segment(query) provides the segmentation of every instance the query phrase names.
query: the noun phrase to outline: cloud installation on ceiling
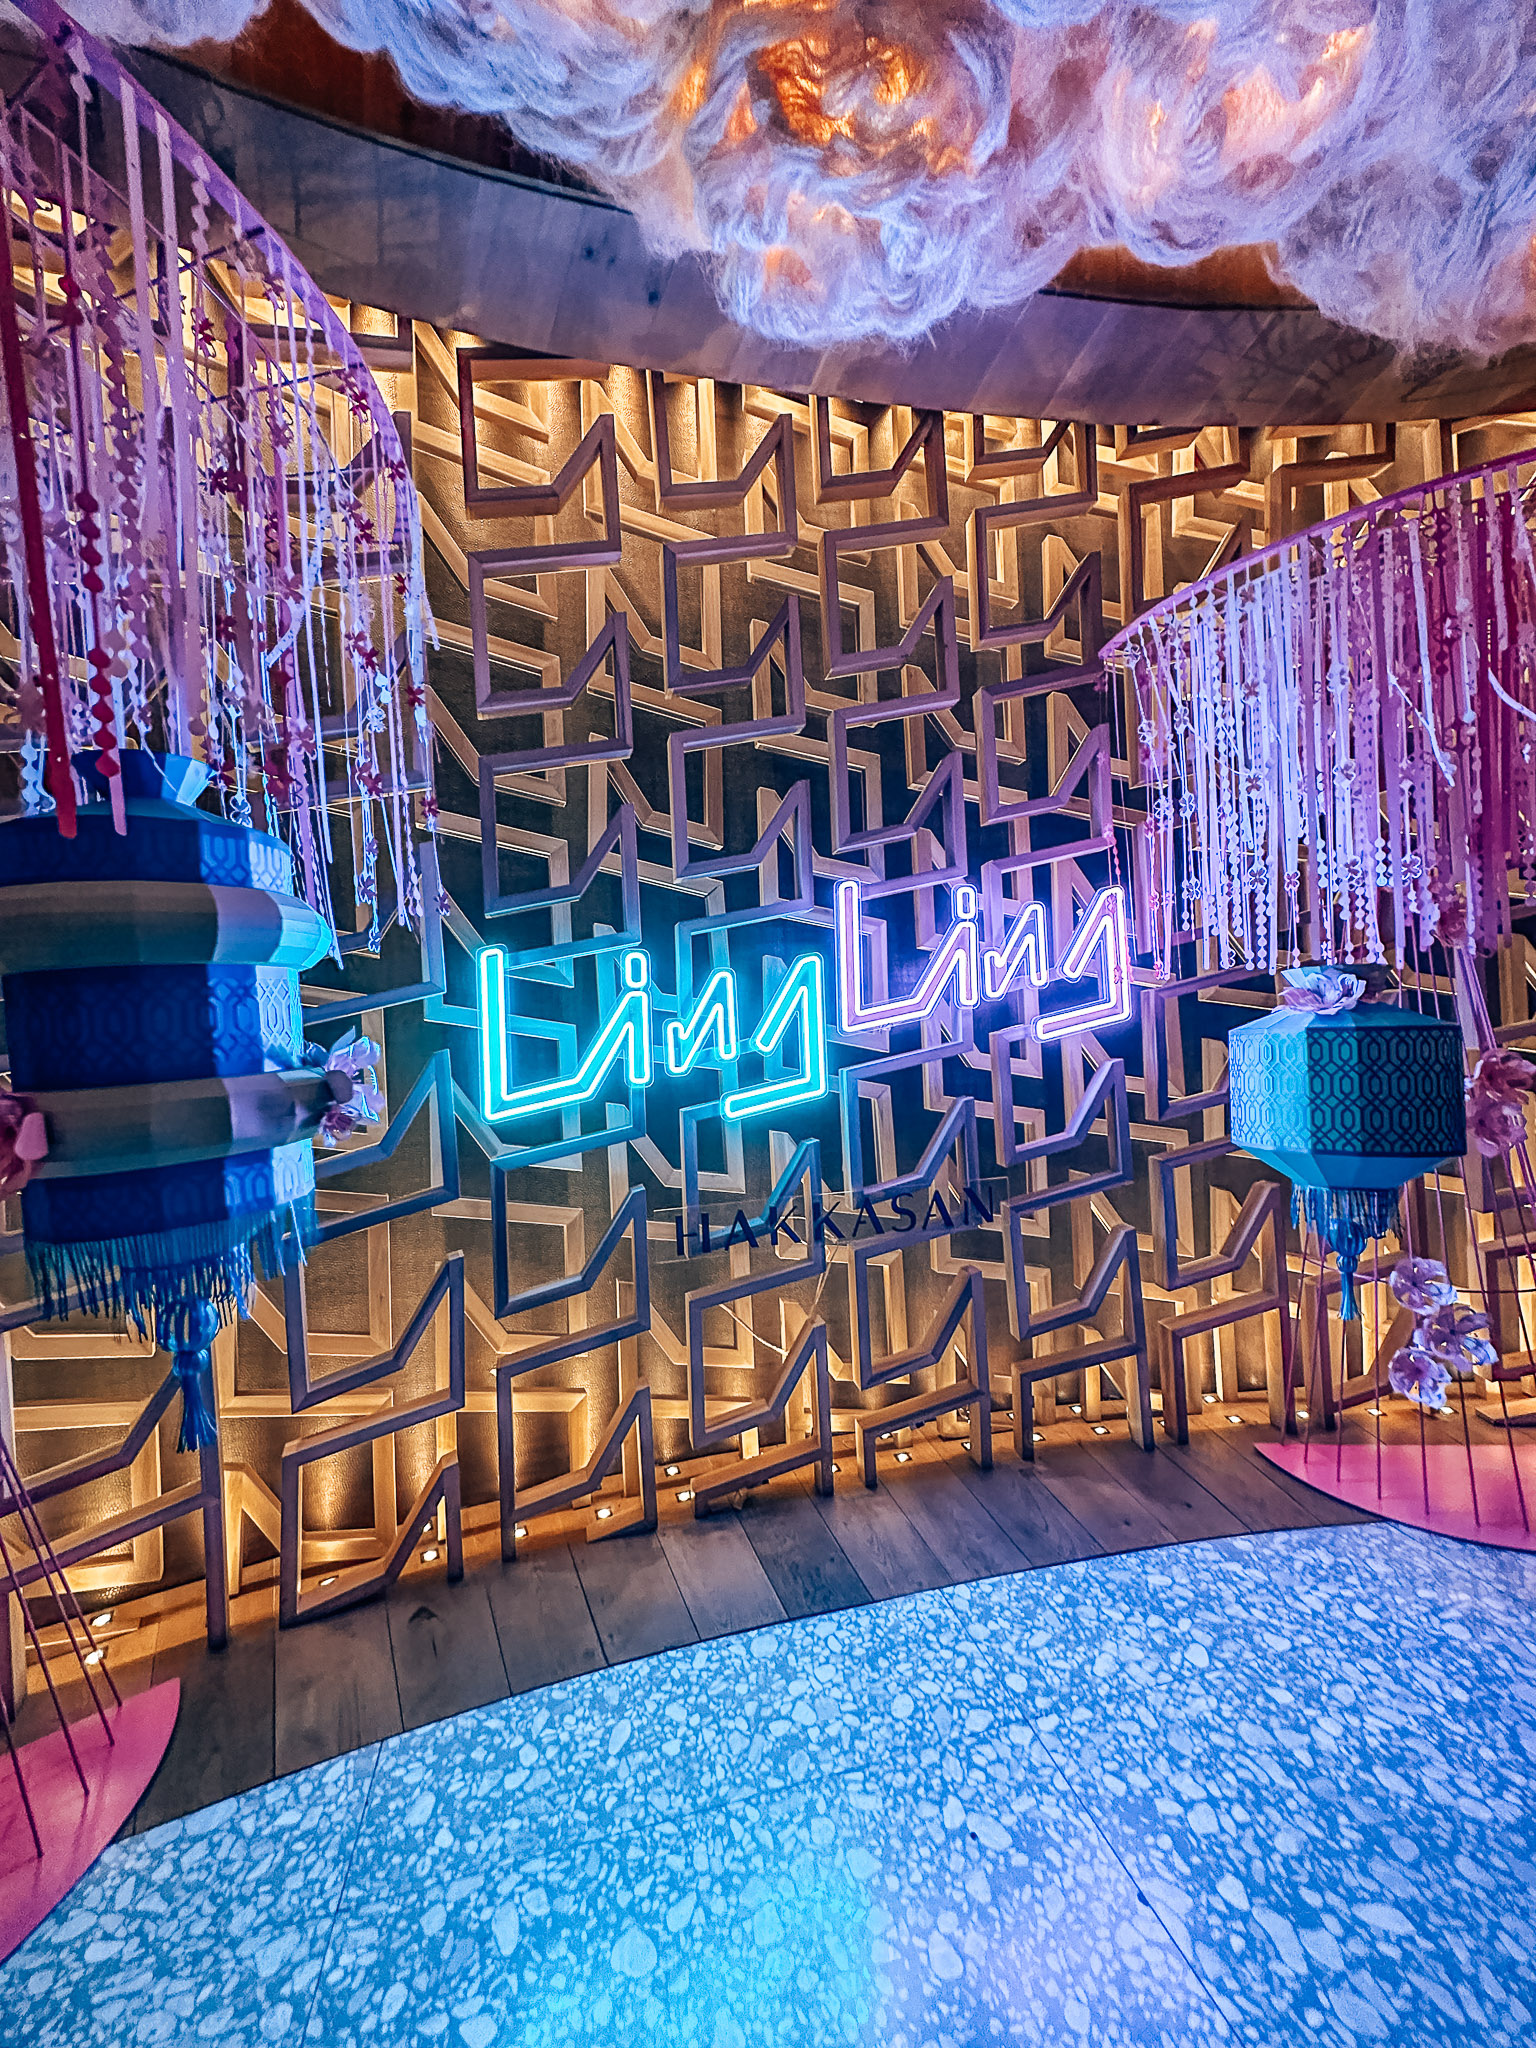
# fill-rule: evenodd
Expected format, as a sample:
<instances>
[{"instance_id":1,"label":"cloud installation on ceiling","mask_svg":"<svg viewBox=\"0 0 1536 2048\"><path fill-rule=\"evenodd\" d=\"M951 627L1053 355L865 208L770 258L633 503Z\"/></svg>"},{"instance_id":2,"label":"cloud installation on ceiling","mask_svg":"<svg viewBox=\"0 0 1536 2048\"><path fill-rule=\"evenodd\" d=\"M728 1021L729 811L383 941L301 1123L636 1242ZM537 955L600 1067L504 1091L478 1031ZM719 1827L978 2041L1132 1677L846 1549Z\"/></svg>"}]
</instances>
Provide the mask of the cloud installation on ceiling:
<instances>
[{"instance_id":1,"label":"cloud installation on ceiling","mask_svg":"<svg viewBox=\"0 0 1536 2048\"><path fill-rule=\"evenodd\" d=\"M1494 354L1536 333L1536 12L1530 0L1110 0L626 0L304 0L338 42L392 55L408 90L420 100L501 117L520 142L579 171L634 212L658 252L699 251L732 318L778 341L819 346L861 339L910 342L958 309L1014 305L1053 279L1079 248L1118 244L1156 265L1182 265L1235 243L1272 243L1276 273L1337 319L1409 347ZM264 0L73 0L84 23L119 41L175 45L238 34Z\"/></svg>"}]
</instances>

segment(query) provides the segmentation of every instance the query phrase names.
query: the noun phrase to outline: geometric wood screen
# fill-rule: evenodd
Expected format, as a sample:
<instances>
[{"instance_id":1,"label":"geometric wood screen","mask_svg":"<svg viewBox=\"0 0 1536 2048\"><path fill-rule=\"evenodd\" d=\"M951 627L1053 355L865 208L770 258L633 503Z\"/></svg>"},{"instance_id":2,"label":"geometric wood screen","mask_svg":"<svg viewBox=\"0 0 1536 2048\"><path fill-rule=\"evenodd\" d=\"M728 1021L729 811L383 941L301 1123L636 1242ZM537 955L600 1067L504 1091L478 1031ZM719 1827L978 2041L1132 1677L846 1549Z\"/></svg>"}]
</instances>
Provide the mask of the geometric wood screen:
<instances>
[{"instance_id":1,"label":"geometric wood screen","mask_svg":"<svg viewBox=\"0 0 1536 2048\"><path fill-rule=\"evenodd\" d=\"M1299 430L1143 429L861 406L587 362L537 360L358 307L344 309L410 440L439 642L430 659L438 799L423 931L390 921L343 936L344 963L305 986L306 1035L328 1041L355 1024L384 1045L389 1122L318 1158L322 1236L300 1284L269 1288L217 1351L227 1557L235 1581L288 1550L291 1615L323 1610L325 1588L374 1584L426 1511L448 1557L466 1525L500 1528L509 1555L534 1516L587 1500L594 1538L655 1519L658 1487L706 1503L797 1464L830 1486L833 1432L856 1439L841 1473L885 1477L881 1437L933 1416L985 1459L994 1408L1026 1456L1062 1401L1144 1427L1148 1351L1168 1429L1204 1394L1285 1396L1285 1302L1297 1255L1265 1173L1225 1143L1225 1035L1270 1000L1271 985L1188 953L1171 982L1135 966L1131 1021L1041 1042L1029 1027L1061 988L962 1007L944 996L920 1025L843 1037L828 1005L829 1090L779 1118L721 1119L721 1069L702 1065L517 1125L486 1123L477 1078L476 950L504 949L512 1067L522 1076L569 1072L618 992L621 953L647 951L658 1036L721 966L733 970L748 1035L800 955L832 963L833 889L859 882L871 971L906 989L944 937L958 884L974 884L985 943L1000 945L1032 902L1067 936L1102 887L1123 886L1136 932L1147 885L1134 704L1100 677L1095 653L1118 624L1181 583L1323 516L1533 440L1531 418ZM162 1374L135 1339L74 1326L12 1332L18 1430L29 1470L80 1456L85 1484L52 1502L56 1529L81 1530L156 1497L181 1465L162 1432L112 1464ZM123 1594L199 1572L195 1518L158 1525L83 1567L84 1583ZM1519 938L1501 963L1504 1023L1531 1015L1532 952ZM338 391L332 427L344 454L353 423ZM1497 1203L1474 1187L1485 1236Z\"/></svg>"}]
</instances>

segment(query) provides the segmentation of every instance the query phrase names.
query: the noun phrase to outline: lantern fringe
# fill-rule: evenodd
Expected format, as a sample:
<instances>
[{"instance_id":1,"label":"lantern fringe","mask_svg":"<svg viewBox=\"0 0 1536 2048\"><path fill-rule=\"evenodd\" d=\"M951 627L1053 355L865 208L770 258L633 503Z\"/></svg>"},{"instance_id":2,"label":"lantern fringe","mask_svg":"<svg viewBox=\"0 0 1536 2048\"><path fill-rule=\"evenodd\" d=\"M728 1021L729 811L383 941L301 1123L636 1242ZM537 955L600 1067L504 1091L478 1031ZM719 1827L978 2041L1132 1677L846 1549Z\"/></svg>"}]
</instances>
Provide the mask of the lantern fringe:
<instances>
[{"instance_id":1,"label":"lantern fringe","mask_svg":"<svg viewBox=\"0 0 1536 2048\"><path fill-rule=\"evenodd\" d=\"M1353 1284L1359 1258L1369 1243L1392 1229L1397 1219L1400 1189L1343 1189L1294 1187L1292 1193L1292 1221L1299 1225L1305 1221L1323 1244L1334 1251L1341 1282L1340 1318L1344 1321L1359 1321L1359 1307Z\"/></svg>"},{"instance_id":2,"label":"lantern fringe","mask_svg":"<svg viewBox=\"0 0 1536 2048\"><path fill-rule=\"evenodd\" d=\"M28 1267L44 1318L63 1317L75 1309L96 1315L129 1318L146 1337L155 1329L157 1318L188 1314L199 1301L211 1304L221 1325L236 1318L257 1278L256 1260L265 1276L275 1278L304 1260L304 1245L314 1237L313 1200L305 1200L272 1212L144 1235L70 1243L29 1241L26 1247Z\"/></svg>"},{"instance_id":3,"label":"lantern fringe","mask_svg":"<svg viewBox=\"0 0 1536 2048\"><path fill-rule=\"evenodd\" d=\"M182 1397L182 1414L177 1446L179 1452L187 1453L218 1443L217 1419L211 1396L208 1353L200 1351L178 1352L172 1354L172 1363Z\"/></svg>"}]
</instances>

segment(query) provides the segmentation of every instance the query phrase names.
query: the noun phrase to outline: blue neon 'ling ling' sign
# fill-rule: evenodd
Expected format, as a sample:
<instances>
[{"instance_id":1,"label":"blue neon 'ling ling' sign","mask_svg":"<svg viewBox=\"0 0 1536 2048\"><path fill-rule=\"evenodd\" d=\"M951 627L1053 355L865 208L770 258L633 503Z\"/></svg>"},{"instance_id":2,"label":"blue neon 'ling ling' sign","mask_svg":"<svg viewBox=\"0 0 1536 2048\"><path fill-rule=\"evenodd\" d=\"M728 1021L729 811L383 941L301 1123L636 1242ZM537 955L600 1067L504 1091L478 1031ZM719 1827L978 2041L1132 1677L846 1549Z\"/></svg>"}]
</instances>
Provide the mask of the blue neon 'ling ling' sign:
<instances>
[{"instance_id":1,"label":"blue neon 'ling ling' sign","mask_svg":"<svg viewBox=\"0 0 1536 2048\"><path fill-rule=\"evenodd\" d=\"M1000 948L981 944L977 890L966 883L954 889L955 918L915 987L903 997L866 999L860 941L861 899L856 881L836 885L834 907L838 1027L850 1035L920 1023L947 997L962 1009L1001 999L1022 982L1040 990L1053 980L1079 980L1096 971L1100 993L1088 1001L1035 1018L1031 1029L1041 1042L1122 1023L1131 1015L1131 980L1125 895L1118 885L1099 890L1053 968L1048 965L1046 911L1033 901L1018 912ZM731 1067L748 1051L772 1059L790 1038L798 1047L799 1071L723 1094L719 1113L731 1123L820 1099L829 1087L824 963L817 953L797 956L750 1037L743 1041L736 973L726 966L710 974L685 1016L665 1022L660 1055L666 1074L682 1078L698 1065ZM637 947L621 953L619 998L574 1072L516 1086L510 1071L505 949L488 945L477 955L482 1101L487 1120L501 1121L564 1110L595 1098L616 1066L631 1089L648 1089L656 1075L655 1020L649 956Z\"/></svg>"}]
</instances>

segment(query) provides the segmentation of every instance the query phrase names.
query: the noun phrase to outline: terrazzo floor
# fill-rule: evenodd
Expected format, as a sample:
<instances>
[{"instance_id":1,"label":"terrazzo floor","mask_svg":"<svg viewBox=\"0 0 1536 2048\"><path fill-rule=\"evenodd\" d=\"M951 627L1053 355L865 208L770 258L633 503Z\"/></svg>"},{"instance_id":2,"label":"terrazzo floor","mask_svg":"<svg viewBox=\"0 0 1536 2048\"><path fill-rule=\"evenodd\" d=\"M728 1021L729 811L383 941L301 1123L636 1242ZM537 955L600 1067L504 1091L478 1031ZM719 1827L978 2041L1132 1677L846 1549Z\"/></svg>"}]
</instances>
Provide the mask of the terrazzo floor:
<instances>
[{"instance_id":1,"label":"terrazzo floor","mask_svg":"<svg viewBox=\"0 0 1536 2048\"><path fill-rule=\"evenodd\" d=\"M1496 2048L1536 2039L1536 1980L1527 1928L1536 1902L1536 1643L1531 1626L1536 1560L1379 1525L1276 1533L1096 1559L802 1620L592 1674L406 1734L119 1843L0 1972L0 2041L8 2048L132 2048L151 2043L477 2048L870 2044L870 2048L962 2048L962 2044L1391 2044L1391 2048Z\"/></svg>"}]
</instances>

